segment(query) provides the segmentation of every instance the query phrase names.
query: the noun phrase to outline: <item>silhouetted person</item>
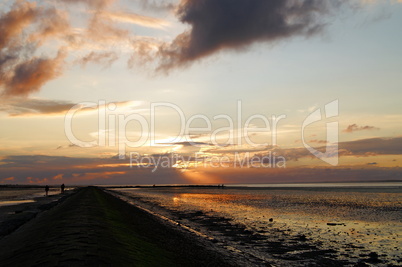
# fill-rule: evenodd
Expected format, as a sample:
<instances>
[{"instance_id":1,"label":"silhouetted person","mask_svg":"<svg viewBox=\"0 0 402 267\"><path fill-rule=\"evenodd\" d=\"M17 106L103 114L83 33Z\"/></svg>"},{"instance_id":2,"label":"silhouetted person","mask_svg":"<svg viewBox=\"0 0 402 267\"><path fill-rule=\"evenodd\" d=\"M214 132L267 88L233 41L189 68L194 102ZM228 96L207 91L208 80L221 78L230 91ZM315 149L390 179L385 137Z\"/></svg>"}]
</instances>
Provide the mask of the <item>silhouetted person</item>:
<instances>
[{"instance_id":1,"label":"silhouetted person","mask_svg":"<svg viewBox=\"0 0 402 267\"><path fill-rule=\"evenodd\" d=\"M64 193L65 186L64 183L61 185L61 193Z\"/></svg>"},{"instance_id":2,"label":"silhouetted person","mask_svg":"<svg viewBox=\"0 0 402 267\"><path fill-rule=\"evenodd\" d=\"M46 196L48 196L49 188L49 187L47 184L45 187L45 192Z\"/></svg>"}]
</instances>

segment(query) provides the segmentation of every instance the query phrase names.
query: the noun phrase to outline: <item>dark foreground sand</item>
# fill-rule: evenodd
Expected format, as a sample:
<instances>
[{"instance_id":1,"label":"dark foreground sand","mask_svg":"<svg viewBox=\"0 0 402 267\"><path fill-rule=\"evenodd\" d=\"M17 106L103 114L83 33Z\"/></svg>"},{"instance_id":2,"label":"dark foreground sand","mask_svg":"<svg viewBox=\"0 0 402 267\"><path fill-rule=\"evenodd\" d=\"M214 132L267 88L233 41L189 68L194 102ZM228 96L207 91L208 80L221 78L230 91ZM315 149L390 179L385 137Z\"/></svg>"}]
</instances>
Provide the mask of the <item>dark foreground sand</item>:
<instances>
[{"instance_id":1,"label":"dark foreground sand","mask_svg":"<svg viewBox=\"0 0 402 267\"><path fill-rule=\"evenodd\" d=\"M234 265L232 260L226 256L206 246L188 235L162 223L147 213L95 187L86 187L81 189L60 201L53 207L43 212L10 234L0 239L0 265L5 266L229 266Z\"/></svg>"}]
</instances>

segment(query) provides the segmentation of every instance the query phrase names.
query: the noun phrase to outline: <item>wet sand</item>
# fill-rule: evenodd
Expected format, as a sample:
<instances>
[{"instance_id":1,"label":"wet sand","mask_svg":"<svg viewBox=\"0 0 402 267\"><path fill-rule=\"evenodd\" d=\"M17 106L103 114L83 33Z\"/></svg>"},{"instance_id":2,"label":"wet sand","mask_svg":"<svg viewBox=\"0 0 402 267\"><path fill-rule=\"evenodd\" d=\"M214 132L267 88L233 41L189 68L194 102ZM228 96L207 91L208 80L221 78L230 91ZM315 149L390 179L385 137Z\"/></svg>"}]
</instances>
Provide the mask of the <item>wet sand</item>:
<instances>
[{"instance_id":1,"label":"wet sand","mask_svg":"<svg viewBox=\"0 0 402 267\"><path fill-rule=\"evenodd\" d=\"M232 258L214 246L213 242L201 239L162 222L152 215L109 194L98 188L92 187L88 187L80 189L64 198L43 205L52 205L46 211L38 212L33 218L13 232L0 239L0 261L3 266L145 266L224 266L244 265L237 259ZM28 205L21 214L28 213Z\"/></svg>"}]
</instances>

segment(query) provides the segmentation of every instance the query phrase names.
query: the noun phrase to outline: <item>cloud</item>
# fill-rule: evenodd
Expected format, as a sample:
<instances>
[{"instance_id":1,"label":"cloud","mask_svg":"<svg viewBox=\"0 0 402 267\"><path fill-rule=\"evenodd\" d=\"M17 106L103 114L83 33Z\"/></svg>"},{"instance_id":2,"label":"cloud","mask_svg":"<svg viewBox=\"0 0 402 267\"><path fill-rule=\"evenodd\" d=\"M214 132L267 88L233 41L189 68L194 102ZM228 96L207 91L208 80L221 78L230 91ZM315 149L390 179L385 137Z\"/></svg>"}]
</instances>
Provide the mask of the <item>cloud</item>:
<instances>
[{"instance_id":1,"label":"cloud","mask_svg":"<svg viewBox=\"0 0 402 267\"><path fill-rule=\"evenodd\" d=\"M57 150L68 148L79 148L81 147L75 144L71 144L73 143L70 144L66 146L59 145L56 149Z\"/></svg>"},{"instance_id":2,"label":"cloud","mask_svg":"<svg viewBox=\"0 0 402 267\"><path fill-rule=\"evenodd\" d=\"M126 23L130 23L142 26L154 28L164 28L170 24L167 21L160 19L148 16L141 15L133 13L123 12L108 12L106 11L101 13L102 16L109 19L120 22Z\"/></svg>"},{"instance_id":3,"label":"cloud","mask_svg":"<svg viewBox=\"0 0 402 267\"><path fill-rule=\"evenodd\" d=\"M62 72L64 61L67 55L64 51L60 51L54 58L41 58L35 57L25 61L21 62L15 66L13 73L8 75L4 75L3 85L4 87L4 95L27 95L34 92L38 91L47 82L60 76Z\"/></svg>"},{"instance_id":4,"label":"cloud","mask_svg":"<svg viewBox=\"0 0 402 267\"><path fill-rule=\"evenodd\" d=\"M83 158L36 155L24 156L20 154L15 156L8 156L0 159L0 164L2 167L0 170L0 183L11 183L25 184L29 183L50 184L59 184L61 183L78 185L79 184L151 184L155 183L164 184L182 184L188 182L174 169L168 168L158 169L158 172L152 172L152 168L129 168L128 161L124 161L114 158ZM12 176L14 180L5 180Z\"/></svg>"},{"instance_id":5,"label":"cloud","mask_svg":"<svg viewBox=\"0 0 402 267\"><path fill-rule=\"evenodd\" d=\"M88 6L89 7L97 9L97 10L106 8L107 7L113 4L116 0L60 0L58 1L63 2L69 4L83 4Z\"/></svg>"},{"instance_id":6,"label":"cloud","mask_svg":"<svg viewBox=\"0 0 402 267\"><path fill-rule=\"evenodd\" d=\"M189 147L187 146L197 147L210 146L213 144L203 142L191 141L192 142L184 141L183 142L179 142L163 143L155 143L159 145L178 146L176 145L182 146Z\"/></svg>"},{"instance_id":7,"label":"cloud","mask_svg":"<svg viewBox=\"0 0 402 267\"><path fill-rule=\"evenodd\" d=\"M373 126L359 126L356 124L352 124L347 127L347 128L343 130L343 132L348 133L352 133L357 131L372 130L379 130L381 129Z\"/></svg>"},{"instance_id":8,"label":"cloud","mask_svg":"<svg viewBox=\"0 0 402 267\"><path fill-rule=\"evenodd\" d=\"M44 56L33 56L39 45L38 39L49 37L59 31L61 27L68 28L62 18L61 13L57 12L54 8L45 8L29 2L17 1L11 7L10 11L0 14L0 89L2 89L2 94L7 96L12 95L26 95L39 90L47 81L60 77L64 59L66 56L64 49L60 48L56 56L52 58ZM37 33L30 35L25 33L26 30L36 25Z\"/></svg>"},{"instance_id":9,"label":"cloud","mask_svg":"<svg viewBox=\"0 0 402 267\"><path fill-rule=\"evenodd\" d=\"M135 66L139 66L143 67L148 64L154 62L158 50L162 42L154 38L144 37L140 38L136 37L131 42L131 49L133 52L131 56L128 61L128 68L132 68Z\"/></svg>"},{"instance_id":10,"label":"cloud","mask_svg":"<svg viewBox=\"0 0 402 267\"><path fill-rule=\"evenodd\" d=\"M118 58L118 57L117 53L113 52L91 52L85 56L77 61L78 62L84 67L85 67L87 63L91 62L97 64L102 64L106 66L109 66L113 64Z\"/></svg>"},{"instance_id":11,"label":"cloud","mask_svg":"<svg viewBox=\"0 0 402 267\"><path fill-rule=\"evenodd\" d=\"M182 0L177 12L180 21L191 26L190 30L184 32L175 38L172 43L162 46L159 52L161 59L160 70L167 70L176 67L186 66L196 60L225 49L243 49L254 43L261 42L272 42L297 36L303 36L308 37L321 32L326 24L322 19L344 2L339 0L317 1L306 0L302 1L282 0L273 0L269 1L263 0Z\"/></svg>"},{"instance_id":12,"label":"cloud","mask_svg":"<svg viewBox=\"0 0 402 267\"><path fill-rule=\"evenodd\" d=\"M0 49L7 47L14 37L19 36L22 31L38 17L40 12L36 7L36 3L23 2L19 1L14 5L12 10L5 14L1 14L0 19Z\"/></svg>"},{"instance_id":13,"label":"cloud","mask_svg":"<svg viewBox=\"0 0 402 267\"><path fill-rule=\"evenodd\" d=\"M111 6L115 0L94 0L90 1L64 0L58 0L68 4L82 3L90 9L85 15L89 15L88 25L84 30L78 31L71 26L70 15L70 9L62 5L52 6L48 3L40 3L17 0L9 7L8 11L0 13L0 93L4 96L25 96L37 92L48 82L61 76L67 64L66 60L71 49L84 50L101 44L102 52L91 51L78 61L84 64L90 61L100 64L110 65L117 58L117 54L113 52L105 52L105 47L115 42L128 42L129 31L116 27L111 19L101 17L102 10ZM146 19L145 15L142 19Z\"/></svg>"},{"instance_id":14,"label":"cloud","mask_svg":"<svg viewBox=\"0 0 402 267\"><path fill-rule=\"evenodd\" d=\"M127 39L130 34L128 30L122 29L115 26L112 20L107 18L103 17L101 12L96 12L90 20L85 37L97 42L101 41L108 42L112 42L121 41Z\"/></svg>"},{"instance_id":15,"label":"cloud","mask_svg":"<svg viewBox=\"0 0 402 267\"><path fill-rule=\"evenodd\" d=\"M327 141L325 140L312 139L314 140L310 140L309 142L314 143L323 144L327 144Z\"/></svg>"},{"instance_id":16,"label":"cloud","mask_svg":"<svg viewBox=\"0 0 402 267\"><path fill-rule=\"evenodd\" d=\"M402 155L402 137L396 137L392 138L372 138L346 142L342 142L339 144L339 148L347 151L353 155Z\"/></svg>"},{"instance_id":17,"label":"cloud","mask_svg":"<svg viewBox=\"0 0 402 267\"><path fill-rule=\"evenodd\" d=\"M179 184L206 183L208 177L216 177L219 183L275 183L298 182L324 182L401 180L402 174L402 168L398 167L392 168L383 168L375 166L360 166L352 168L347 167L325 168L212 168L191 169L184 171L172 168L159 168L154 172L152 172L153 167L148 168L138 167L129 168L128 161L122 161L115 158L81 158L35 155L28 156L8 156L0 159L0 183L15 183L24 184L28 183L51 184L59 184L64 183L69 185L88 184L107 184L111 185L120 184L130 185L143 184ZM196 180L192 179L191 174L198 174Z\"/></svg>"},{"instance_id":18,"label":"cloud","mask_svg":"<svg viewBox=\"0 0 402 267\"><path fill-rule=\"evenodd\" d=\"M338 154L340 157L345 156L354 156L356 157L382 155L402 155L402 137L396 137L392 138L371 138L352 141L344 142L340 142L338 145ZM302 147L291 148L271 147L260 147L262 148L226 150L221 149L217 150L208 150L205 152L214 153L219 153L223 154L228 153L254 153L254 156L263 158L269 155L274 155L278 157L282 156L288 161L292 160L297 161L302 158L315 158L315 156L309 152L306 148ZM325 152L327 148L326 146L319 146L314 148L320 152ZM324 143L324 140L311 140L318 144Z\"/></svg>"},{"instance_id":19,"label":"cloud","mask_svg":"<svg viewBox=\"0 0 402 267\"><path fill-rule=\"evenodd\" d=\"M0 112L4 112L13 117L40 116L59 115L64 116L68 111L74 107L77 111L79 113L98 112L98 108L108 108L102 104L98 105L94 104L93 108L84 108L79 104L67 101L36 98L15 97L13 98L8 98L1 101ZM119 112L123 109L132 108L138 106L142 102L134 101L120 101L122 102L104 103L107 105L114 105L116 109L115 110Z\"/></svg>"},{"instance_id":20,"label":"cloud","mask_svg":"<svg viewBox=\"0 0 402 267\"><path fill-rule=\"evenodd\" d=\"M221 51L232 50L238 51L246 49L257 43L271 43L299 36L308 37L321 33L327 25L327 21L344 3L363 3L359 0L244 0L142 0L138 1L143 11L158 12L173 12L182 23L189 26L186 31L168 41L164 37L136 36L130 25L122 25L127 23L155 29L165 29L169 24L167 20L143 14L135 13L120 5L125 1L107 0L69 0L39 1L15 0L12 5L4 5L4 12L0 13L0 94L7 96L25 96L37 92L48 82L61 76L69 63L85 65L89 62L109 66L120 56L125 55L129 67L138 66L143 69L148 66L157 71L167 72L174 68L188 66L194 62Z\"/></svg>"},{"instance_id":21,"label":"cloud","mask_svg":"<svg viewBox=\"0 0 402 267\"><path fill-rule=\"evenodd\" d=\"M244 168L220 169L216 168L207 170L204 171L205 175L215 175L221 178L221 183L229 184L228 183L240 184L245 183L249 184L268 183L283 183L328 182L359 182L396 180L401 181L402 179L402 168L383 168L374 166L370 167L359 167L361 166L353 168L344 167L328 168L305 168L301 167L280 169L276 168L260 169L262 168Z\"/></svg>"},{"instance_id":22,"label":"cloud","mask_svg":"<svg viewBox=\"0 0 402 267\"><path fill-rule=\"evenodd\" d=\"M63 114L73 107L75 104L65 101L49 100L45 99L31 98L13 98L5 101L3 100L0 107L0 111L8 113L9 116L26 116L26 115Z\"/></svg>"},{"instance_id":23,"label":"cloud","mask_svg":"<svg viewBox=\"0 0 402 267\"><path fill-rule=\"evenodd\" d=\"M37 29L30 37L30 41L43 42L44 40L58 36L58 37L62 37L65 35L70 34L71 28L69 21L69 16L66 11L60 10L54 8L50 8L45 10L41 16L37 18L39 25Z\"/></svg>"},{"instance_id":24,"label":"cloud","mask_svg":"<svg viewBox=\"0 0 402 267\"><path fill-rule=\"evenodd\" d=\"M178 3L174 0L140 0L141 4L142 4L142 8L146 10L150 10L160 12L172 11L176 8L177 4Z\"/></svg>"}]
</instances>

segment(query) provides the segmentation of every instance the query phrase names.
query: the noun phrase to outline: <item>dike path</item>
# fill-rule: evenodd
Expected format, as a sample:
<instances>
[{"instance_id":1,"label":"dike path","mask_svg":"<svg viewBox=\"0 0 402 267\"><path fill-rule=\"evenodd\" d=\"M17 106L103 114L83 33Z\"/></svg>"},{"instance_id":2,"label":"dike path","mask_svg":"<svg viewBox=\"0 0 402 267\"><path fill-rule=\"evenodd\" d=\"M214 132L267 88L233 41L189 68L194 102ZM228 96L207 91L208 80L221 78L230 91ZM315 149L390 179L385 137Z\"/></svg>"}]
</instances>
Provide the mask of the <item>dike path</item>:
<instances>
[{"instance_id":1,"label":"dike path","mask_svg":"<svg viewBox=\"0 0 402 267\"><path fill-rule=\"evenodd\" d=\"M161 222L151 215L111 195L96 187L85 187L78 190L55 207L43 212L10 234L0 239L0 266L7 266L231 266L221 254L209 248L187 235Z\"/></svg>"}]
</instances>

